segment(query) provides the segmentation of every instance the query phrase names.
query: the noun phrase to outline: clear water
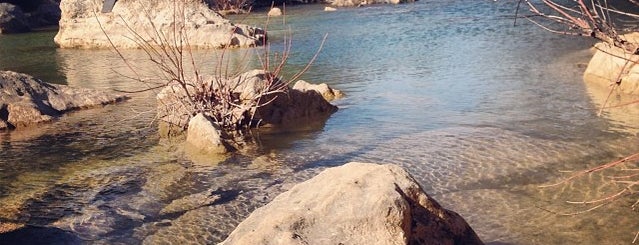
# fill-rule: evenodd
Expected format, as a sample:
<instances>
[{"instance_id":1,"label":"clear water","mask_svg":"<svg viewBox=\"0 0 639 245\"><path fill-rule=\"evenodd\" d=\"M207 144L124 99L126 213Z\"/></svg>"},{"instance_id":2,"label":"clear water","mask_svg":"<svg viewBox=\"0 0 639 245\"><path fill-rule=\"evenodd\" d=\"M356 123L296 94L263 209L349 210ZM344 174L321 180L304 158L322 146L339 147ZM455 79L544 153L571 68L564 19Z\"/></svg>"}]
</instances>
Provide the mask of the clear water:
<instances>
[{"instance_id":1,"label":"clear water","mask_svg":"<svg viewBox=\"0 0 639 245\"><path fill-rule=\"evenodd\" d=\"M357 161L399 164L408 169L427 191L448 208L462 214L485 242L495 244L615 244L632 242L639 219L630 206L635 200L630 196L591 212L570 216L557 215L585 210L590 206L566 204L567 200L587 200L607 194L615 187L606 184L606 174L596 174L559 187L541 189L537 186L561 180L564 170L577 170L610 161L639 150L635 111L596 113L602 94L582 81L583 65L590 58L591 39L551 35L525 22L512 27L513 2L509 1L423 1L413 4L345 9L325 13L320 5L287 7L287 22L293 31L293 50L286 76L296 72L312 56L326 32L330 36L313 67L301 78L316 83L325 82L346 92L346 98L335 102L340 108L320 130L291 133L256 134L257 145L222 159L189 160L178 145L159 140L152 121L155 103L153 94L131 94L131 100L121 104L71 113L54 122L37 128L0 133L0 222L17 222L29 225L18 238L5 236L3 241L16 242L46 234L49 242L107 244L214 243L220 241L250 212L298 182L308 179L327 167ZM131 73L111 50L57 50L52 43L53 31L0 37L0 67L30 74L52 82L92 88L134 90L144 86L121 77ZM279 19L271 19L270 29L274 50L279 50L286 30ZM145 75L151 73L140 50L124 52ZM262 25L266 14L258 12L251 16L233 17ZM175 200L193 203L171 211L166 208ZM198 57L215 57L217 51L197 51ZM211 195L221 195L215 202L196 198ZM202 67L215 67L204 58Z\"/></svg>"}]
</instances>

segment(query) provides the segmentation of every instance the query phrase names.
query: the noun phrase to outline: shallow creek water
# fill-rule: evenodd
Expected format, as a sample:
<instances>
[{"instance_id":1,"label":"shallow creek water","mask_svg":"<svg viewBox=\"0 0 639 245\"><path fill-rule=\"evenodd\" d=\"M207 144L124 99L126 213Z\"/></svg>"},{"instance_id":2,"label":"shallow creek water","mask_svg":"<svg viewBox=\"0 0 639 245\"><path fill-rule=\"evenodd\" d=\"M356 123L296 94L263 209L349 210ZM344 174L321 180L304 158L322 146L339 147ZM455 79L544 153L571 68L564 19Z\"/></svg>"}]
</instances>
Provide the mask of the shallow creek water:
<instances>
[{"instance_id":1,"label":"shallow creek water","mask_svg":"<svg viewBox=\"0 0 639 245\"><path fill-rule=\"evenodd\" d=\"M495 244L616 244L632 242L639 218L629 206L635 201L630 196L591 212L570 216L557 215L585 210L590 206L566 204L566 200L588 200L612 193L605 174L597 174L549 189L538 186L559 181L567 170L578 170L607 162L639 150L638 125L632 111L609 111L597 117L597 107L606 92L588 87L580 77L590 56L591 39L552 35L524 22L512 27L513 2L507 1L422 1L412 4L344 9L325 13L320 5L287 7L287 21L292 31L293 49L286 76L305 66L327 32L329 37L316 62L302 78L313 83L325 82L345 92L347 97L335 102L340 108L321 129L289 133L256 133L257 146L232 154L228 158L189 160L179 146L159 139L152 120L155 104L153 93L132 94L129 102L70 113L55 122L30 129L0 133L0 222L27 223L28 227L1 239L0 243L16 243L45 237L48 243L130 244L213 243L221 241L248 214L294 184L314 176L324 168L354 161L398 164L406 168L437 201L464 216L485 242ZM113 52L106 50L60 50L52 44L53 31L0 37L0 68L28 73L51 82L91 88L133 90L144 86L123 78L119 73L132 74ZM279 18L273 18L269 27L274 50L281 50L286 29ZM141 70L151 74L140 51L124 51ZM203 67L212 67L216 51L196 51ZM261 25L267 20L259 11L252 16L234 18ZM218 195L222 198L203 203L202 197ZM239 57L240 49L230 54Z\"/></svg>"}]
</instances>

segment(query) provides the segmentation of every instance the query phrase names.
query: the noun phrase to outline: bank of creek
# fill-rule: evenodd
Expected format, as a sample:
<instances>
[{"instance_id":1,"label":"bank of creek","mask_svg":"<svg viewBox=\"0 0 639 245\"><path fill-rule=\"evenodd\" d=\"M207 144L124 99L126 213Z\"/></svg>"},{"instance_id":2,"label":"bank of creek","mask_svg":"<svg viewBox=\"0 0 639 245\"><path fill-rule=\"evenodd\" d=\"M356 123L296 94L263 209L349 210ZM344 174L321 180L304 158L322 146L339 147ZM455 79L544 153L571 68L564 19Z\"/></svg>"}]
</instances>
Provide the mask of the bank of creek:
<instances>
[{"instance_id":1,"label":"bank of creek","mask_svg":"<svg viewBox=\"0 0 639 245\"><path fill-rule=\"evenodd\" d=\"M540 189L540 185L557 182L567 174L563 170L581 170L639 151L639 124L612 112L597 116L599 92L582 82L583 64L588 62L593 39L553 35L523 21L513 28L513 4L506 1L422 1L412 4L371 6L324 12L322 5L286 6L286 17L293 33L293 49L286 74L300 70L313 55L326 32L330 35L315 64L301 79L317 83L324 82L344 92L347 97L333 102L340 108L322 128L298 132L256 134L257 147L235 153L221 162L189 160L178 146L160 140L152 120L155 112L155 97L149 93L130 94L131 99L123 103L70 113L51 123L24 130L0 132L0 220L18 220L29 225L23 232L48 236L49 241L106 244L157 244L163 241L213 243L223 240L252 210L269 202L279 193L329 167L355 161L399 164L408 170L439 203L463 216L486 244L620 244L632 242L639 218L629 206L636 201L631 195L594 211L567 217L549 211L568 213L584 210L591 206L567 204L566 200L583 201L611 193L601 185L607 178L599 173L563 186ZM54 30L33 33L0 36L0 68L30 74L50 82L88 88L134 90L144 87L121 76L132 73L113 51L57 49L53 42ZM174 200L207 191L222 197L209 205L171 212L160 211ZM271 19L269 30L273 50L280 50L285 30L279 19ZM215 68L215 50L197 50L196 55L205 67ZM145 56L140 50L122 51L147 72ZM257 25L267 20L264 12L232 18ZM233 50L231 60L241 56L245 49Z\"/></svg>"}]
</instances>

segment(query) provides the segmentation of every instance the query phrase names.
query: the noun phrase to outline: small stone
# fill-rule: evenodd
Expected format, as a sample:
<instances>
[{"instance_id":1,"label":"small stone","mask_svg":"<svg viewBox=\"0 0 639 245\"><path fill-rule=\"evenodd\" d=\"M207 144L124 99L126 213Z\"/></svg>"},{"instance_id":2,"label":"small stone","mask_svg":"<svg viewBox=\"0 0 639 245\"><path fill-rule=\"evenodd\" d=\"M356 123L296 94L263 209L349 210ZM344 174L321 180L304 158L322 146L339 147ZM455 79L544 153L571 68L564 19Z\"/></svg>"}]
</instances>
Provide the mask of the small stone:
<instances>
[{"instance_id":1,"label":"small stone","mask_svg":"<svg viewBox=\"0 0 639 245\"><path fill-rule=\"evenodd\" d=\"M200 113L193 117L189 122L186 142L189 146L199 150L203 154L221 154L226 153L229 151L224 144L221 135L222 133L219 127L207 117Z\"/></svg>"},{"instance_id":2,"label":"small stone","mask_svg":"<svg viewBox=\"0 0 639 245\"><path fill-rule=\"evenodd\" d=\"M312 84L307 82L303 80L298 80L292 88L303 92L310 91L315 91L322 95L327 101L332 101L336 99L342 98L344 95L340 90L334 89L329 86L325 83L317 84Z\"/></svg>"},{"instance_id":3,"label":"small stone","mask_svg":"<svg viewBox=\"0 0 639 245\"><path fill-rule=\"evenodd\" d=\"M328 7L328 6L324 8L324 11L329 12L336 11L337 9L332 7Z\"/></svg>"},{"instance_id":4,"label":"small stone","mask_svg":"<svg viewBox=\"0 0 639 245\"><path fill-rule=\"evenodd\" d=\"M269 16L280 16L282 15L282 11L281 9L277 7L273 7L267 14Z\"/></svg>"}]
</instances>

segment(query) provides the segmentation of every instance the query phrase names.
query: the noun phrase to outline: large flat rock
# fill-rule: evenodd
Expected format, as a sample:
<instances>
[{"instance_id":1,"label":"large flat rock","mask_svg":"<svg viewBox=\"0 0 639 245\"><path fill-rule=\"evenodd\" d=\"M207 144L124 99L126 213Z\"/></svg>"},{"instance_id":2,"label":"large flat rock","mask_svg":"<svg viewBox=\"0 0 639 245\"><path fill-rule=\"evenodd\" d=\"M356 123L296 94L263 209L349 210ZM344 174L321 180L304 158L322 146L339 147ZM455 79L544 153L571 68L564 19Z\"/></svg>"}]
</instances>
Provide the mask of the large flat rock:
<instances>
[{"instance_id":1,"label":"large flat rock","mask_svg":"<svg viewBox=\"0 0 639 245\"><path fill-rule=\"evenodd\" d=\"M10 128L18 128L49 121L61 115L65 112L72 110L97 106L117 102L125 99L125 96L113 93L84 88L74 88L62 85L48 84L29 75L25 74L8 71L0 71L0 130Z\"/></svg>"}]
</instances>

